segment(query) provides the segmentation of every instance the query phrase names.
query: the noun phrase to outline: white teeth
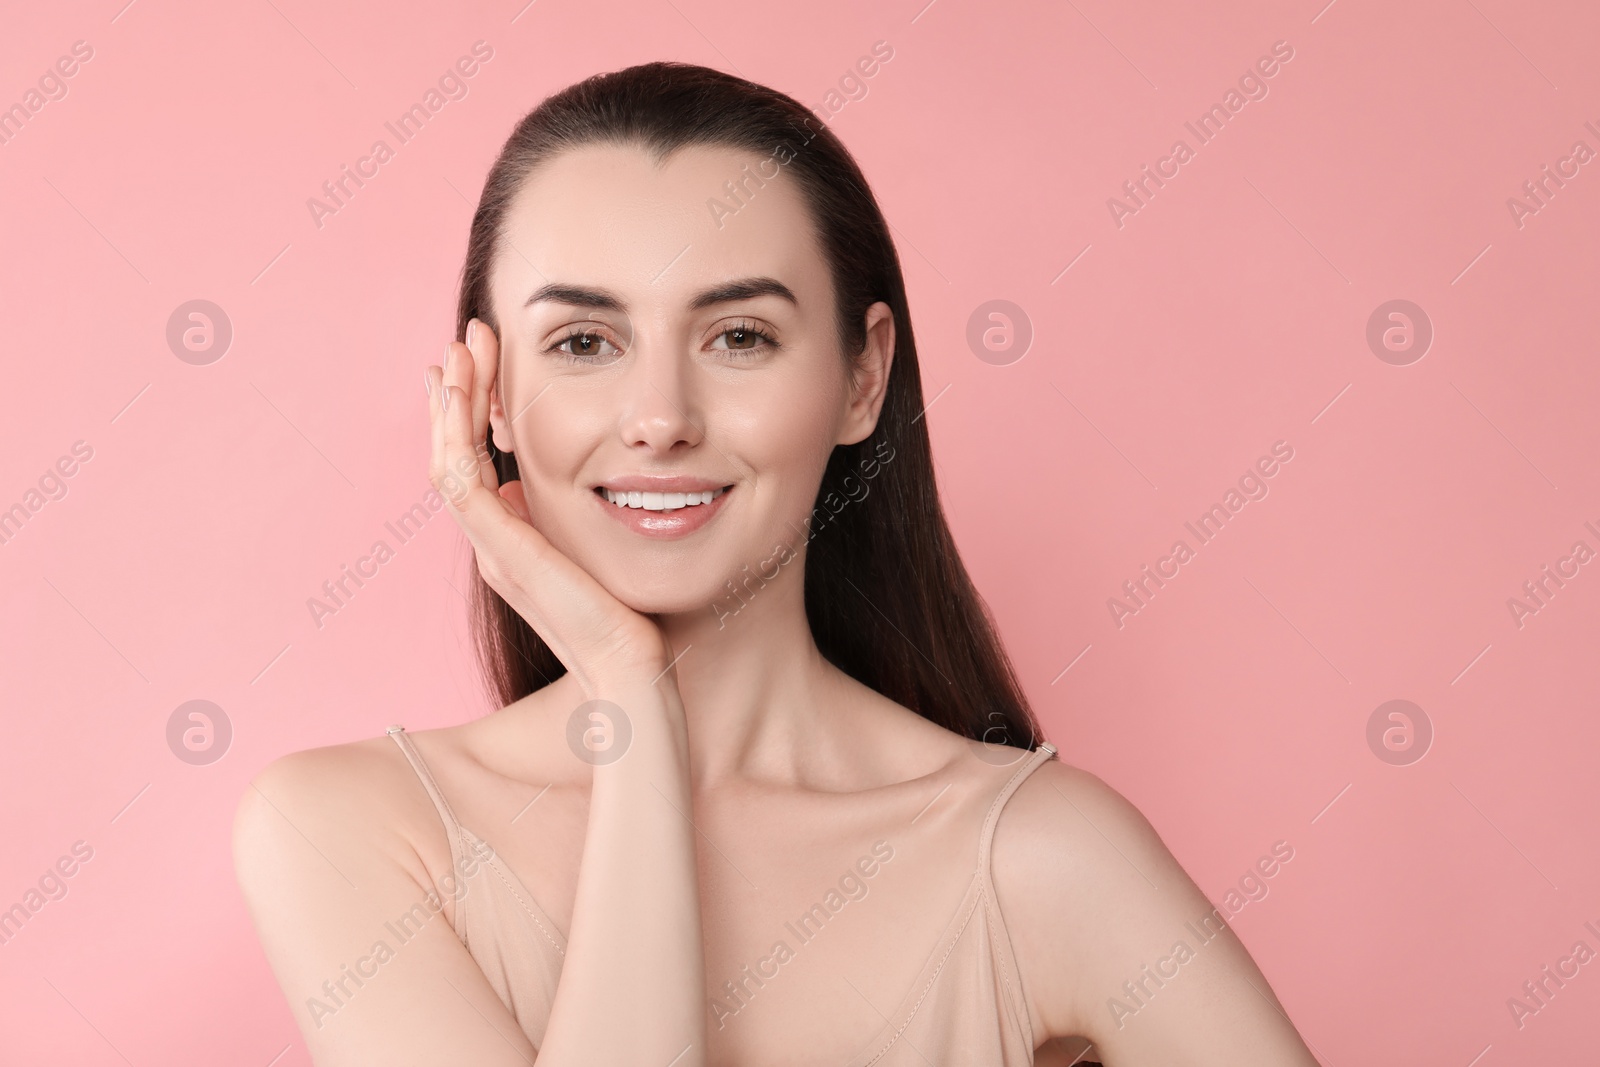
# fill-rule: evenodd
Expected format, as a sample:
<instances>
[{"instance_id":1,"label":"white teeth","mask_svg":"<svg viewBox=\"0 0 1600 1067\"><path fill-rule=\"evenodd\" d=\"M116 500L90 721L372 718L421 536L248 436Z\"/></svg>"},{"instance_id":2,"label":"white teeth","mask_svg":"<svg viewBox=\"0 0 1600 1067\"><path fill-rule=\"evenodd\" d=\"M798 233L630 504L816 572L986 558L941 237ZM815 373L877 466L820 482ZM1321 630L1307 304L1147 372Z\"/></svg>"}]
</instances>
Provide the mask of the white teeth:
<instances>
[{"instance_id":1,"label":"white teeth","mask_svg":"<svg viewBox=\"0 0 1600 1067\"><path fill-rule=\"evenodd\" d=\"M723 493L724 489L685 493L665 493L634 491L621 492L601 487L604 498L618 507L629 507L655 511L663 511L709 503Z\"/></svg>"}]
</instances>

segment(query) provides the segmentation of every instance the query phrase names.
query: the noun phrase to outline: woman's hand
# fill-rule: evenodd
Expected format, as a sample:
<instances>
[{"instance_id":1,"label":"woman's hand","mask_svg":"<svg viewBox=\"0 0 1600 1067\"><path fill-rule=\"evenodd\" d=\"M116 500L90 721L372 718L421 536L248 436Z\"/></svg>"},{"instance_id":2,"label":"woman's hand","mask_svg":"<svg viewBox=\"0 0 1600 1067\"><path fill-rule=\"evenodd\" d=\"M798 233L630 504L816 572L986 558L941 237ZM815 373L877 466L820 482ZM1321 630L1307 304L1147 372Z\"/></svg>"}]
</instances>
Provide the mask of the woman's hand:
<instances>
[{"instance_id":1,"label":"woman's hand","mask_svg":"<svg viewBox=\"0 0 1600 1067\"><path fill-rule=\"evenodd\" d=\"M621 687L632 688L640 675L652 681L665 670L669 660L665 639L653 621L621 603L577 564L560 552L532 524L520 481L500 485L486 448L491 388L498 380L498 339L487 325L474 318L467 326L467 341L447 344L443 368L431 365L424 371L430 399L432 446L429 476L472 543L480 575L538 634L573 675L589 700Z\"/></svg>"},{"instance_id":2,"label":"woman's hand","mask_svg":"<svg viewBox=\"0 0 1600 1067\"><path fill-rule=\"evenodd\" d=\"M498 341L488 326L475 318L469 323L467 342L447 345L444 367L427 367L433 443L429 477L472 542L481 576L534 629L569 670L587 699L614 700L632 724L624 757L594 765L587 828L561 977L537 1059L554 1067L580 1063L674 1063L679 1067L703 1067L706 1055L705 975L694 832L684 813L692 810L686 722L664 635L652 620L626 607L533 527L520 482L499 485L486 448L491 386L498 380ZM628 1005L629 1026L616 1026L617 1004Z\"/></svg>"}]
</instances>

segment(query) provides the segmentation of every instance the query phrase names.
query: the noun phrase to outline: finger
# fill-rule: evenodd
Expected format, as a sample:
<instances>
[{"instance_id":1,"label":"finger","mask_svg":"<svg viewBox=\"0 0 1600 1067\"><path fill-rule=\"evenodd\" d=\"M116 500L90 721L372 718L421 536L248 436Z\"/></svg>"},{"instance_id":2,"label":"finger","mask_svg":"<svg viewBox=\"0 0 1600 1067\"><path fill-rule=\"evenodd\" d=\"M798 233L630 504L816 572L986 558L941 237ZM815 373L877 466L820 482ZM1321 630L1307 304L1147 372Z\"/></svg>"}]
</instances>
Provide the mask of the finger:
<instances>
[{"instance_id":1,"label":"finger","mask_svg":"<svg viewBox=\"0 0 1600 1067\"><path fill-rule=\"evenodd\" d=\"M464 343L452 341L446 344L443 380L451 387L441 398L450 404L461 403L471 409L480 378L472 352ZM469 410L469 450L476 458L479 464L478 478L491 490L497 489L498 482L482 431L482 425ZM469 322L468 333L473 333Z\"/></svg>"},{"instance_id":2,"label":"finger","mask_svg":"<svg viewBox=\"0 0 1600 1067\"><path fill-rule=\"evenodd\" d=\"M498 481L481 439L474 440L475 423L469 398L475 374L473 353L464 343L452 341L445 346L445 366L427 368L434 393L430 401L432 440L430 478L436 490L443 496L480 558L505 556L509 543L507 522L518 511L502 497ZM478 332L488 332L480 326Z\"/></svg>"},{"instance_id":3,"label":"finger","mask_svg":"<svg viewBox=\"0 0 1600 1067\"><path fill-rule=\"evenodd\" d=\"M471 397L473 440L483 467L480 476L490 489L498 488L498 477L488 453L487 442L489 430L490 394L497 383L499 355L498 339L491 328L479 319L475 318L469 321L467 328L466 355L473 361Z\"/></svg>"},{"instance_id":4,"label":"finger","mask_svg":"<svg viewBox=\"0 0 1600 1067\"><path fill-rule=\"evenodd\" d=\"M495 381L498 357L498 342L492 330L478 318L469 321L466 331L466 348L473 364L471 397L472 409L472 425L475 440L485 439L488 431L490 390Z\"/></svg>"},{"instance_id":5,"label":"finger","mask_svg":"<svg viewBox=\"0 0 1600 1067\"><path fill-rule=\"evenodd\" d=\"M428 481L436 486L444 469L443 446L443 425L441 417L442 381L442 371L440 365L429 365L425 370L425 381L428 392L428 406L430 425L430 453L428 467Z\"/></svg>"},{"instance_id":6,"label":"finger","mask_svg":"<svg viewBox=\"0 0 1600 1067\"><path fill-rule=\"evenodd\" d=\"M436 487L454 507L462 508L474 489L482 488L481 462L471 440L471 414L467 390L452 381L461 377L460 367L470 362L459 354L460 345L453 345L449 365L444 369L441 385L440 412L436 418L436 436L439 465L436 475Z\"/></svg>"},{"instance_id":7,"label":"finger","mask_svg":"<svg viewBox=\"0 0 1600 1067\"><path fill-rule=\"evenodd\" d=\"M464 346L459 342L451 341L446 346L443 373L444 383L461 389L465 392L470 392L473 370L472 359L463 357Z\"/></svg>"}]
</instances>

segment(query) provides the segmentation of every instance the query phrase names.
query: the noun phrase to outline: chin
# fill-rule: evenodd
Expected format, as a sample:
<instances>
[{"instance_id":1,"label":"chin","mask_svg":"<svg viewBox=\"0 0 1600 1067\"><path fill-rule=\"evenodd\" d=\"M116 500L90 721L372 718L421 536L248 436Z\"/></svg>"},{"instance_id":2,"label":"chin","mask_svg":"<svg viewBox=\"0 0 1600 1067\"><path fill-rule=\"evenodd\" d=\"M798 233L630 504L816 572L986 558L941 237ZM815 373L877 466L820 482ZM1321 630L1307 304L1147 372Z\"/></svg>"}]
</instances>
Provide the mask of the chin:
<instances>
[{"instance_id":1,"label":"chin","mask_svg":"<svg viewBox=\"0 0 1600 1067\"><path fill-rule=\"evenodd\" d=\"M680 615L711 612L713 601L718 599L720 589L704 578L685 579L680 576L652 582L638 580L635 575L625 579L615 580L599 578L602 586L622 603L633 610L645 615Z\"/></svg>"}]
</instances>

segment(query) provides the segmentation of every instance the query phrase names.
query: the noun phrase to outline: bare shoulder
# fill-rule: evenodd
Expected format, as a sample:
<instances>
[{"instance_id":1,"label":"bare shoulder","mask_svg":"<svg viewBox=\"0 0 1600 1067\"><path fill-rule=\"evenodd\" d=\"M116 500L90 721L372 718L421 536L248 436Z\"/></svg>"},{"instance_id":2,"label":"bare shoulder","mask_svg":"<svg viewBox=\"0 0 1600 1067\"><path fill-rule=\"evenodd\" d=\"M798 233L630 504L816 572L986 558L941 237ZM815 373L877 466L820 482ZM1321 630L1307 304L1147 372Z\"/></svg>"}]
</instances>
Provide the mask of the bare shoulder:
<instances>
[{"instance_id":1,"label":"bare shoulder","mask_svg":"<svg viewBox=\"0 0 1600 1067\"><path fill-rule=\"evenodd\" d=\"M319 800L334 800L346 795L353 799L365 788L393 784L394 772L404 759L397 745L385 735L350 742L290 752L272 761L254 777L252 787L269 784L280 789L315 792ZM246 797L257 791L253 788L246 791Z\"/></svg>"},{"instance_id":2,"label":"bare shoulder","mask_svg":"<svg viewBox=\"0 0 1600 1067\"><path fill-rule=\"evenodd\" d=\"M241 793L232 834L236 875L264 952L316 1062L341 1066L375 1062L467 1062L499 1065L532 1062L532 1048L454 930L454 906L465 889L465 879L448 879L451 851L441 820L398 744L383 736L292 753L270 762Z\"/></svg>"},{"instance_id":3,"label":"bare shoulder","mask_svg":"<svg viewBox=\"0 0 1600 1067\"><path fill-rule=\"evenodd\" d=\"M996 884L1008 883L1020 900L1041 877L1081 879L1089 886L1103 884L1109 876L1137 875L1138 859L1171 858L1158 833L1133 803L1093 773L1056 758L1046 760L1022 783L1007 804L995 834L994 855Z\"/></svg>"},{"instance_id":4,"label":"bare shoulder","mask_svg":"<svg viewBox=\"0 0 1600 1067\"><path fill-rule=\"evenodd\" d=\"M345 865L367 865L384 859L413 875L420 885L427 885L430 865L418 853L419 842L427 852L426 818L438 819L426 794L396 744L385 735L341 744L298 751L279 757L257 773L238 799L233 829L235 868L248 897L253 887L282 878L285 868L321 867L323 874L353 881Z\"/></svg>"},{"instance_id":5,"label":"bare shoulder","mask_svg":"<svg viewBox=\"0 0 1600 1067\"><path fill-rule=\"evenodd\" d=\"M1270 1048L1279 1063L1314 1063L1246 948L1139 809L1114 788L1087 770L1053 759L1039 766L1013 795L996 826L991 861L996 894L1009 931L1038 1041L1079 1035L1093 1040L1101 1056L1140 1062L1184 1061L1204 1065L1239 1062Z\"/></svg>"},{"instance_id":6,"label":"bare shoulder","mask_svg":"<svg viewBox=\"0 0 1600 1067\"><path fill-rule=\"evenodd\" d=\"M241 796L238 814L247 827L286 803L298 808L327 812L342 819L365 812L376 814L388 809L401 794L410 794L406 762L397 745L385 736L287 753L259 770Z\"/></svg>"},{"instance_id":7,"label":"bare shoulder","mask_svg":"<svg viewBox=\"0 0 1600 1067\"><path fill-rule=\"evenodd\" d=\"M994 831L991 863L996 890L1009 923L1042 935L1057 948L1088 949L1109 927L1138 920L1126 902L1152 891L1163 894L1161 907L1197 904L1204 900L1146 817L1118 791L1092 773L1055 758L1042 763L1010 798Z\"/></svg>"}]
</instances>

